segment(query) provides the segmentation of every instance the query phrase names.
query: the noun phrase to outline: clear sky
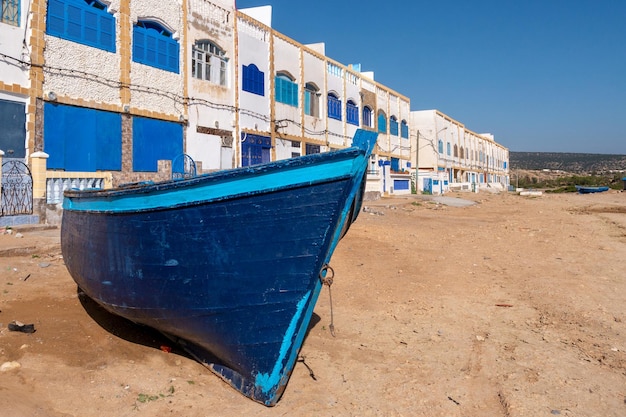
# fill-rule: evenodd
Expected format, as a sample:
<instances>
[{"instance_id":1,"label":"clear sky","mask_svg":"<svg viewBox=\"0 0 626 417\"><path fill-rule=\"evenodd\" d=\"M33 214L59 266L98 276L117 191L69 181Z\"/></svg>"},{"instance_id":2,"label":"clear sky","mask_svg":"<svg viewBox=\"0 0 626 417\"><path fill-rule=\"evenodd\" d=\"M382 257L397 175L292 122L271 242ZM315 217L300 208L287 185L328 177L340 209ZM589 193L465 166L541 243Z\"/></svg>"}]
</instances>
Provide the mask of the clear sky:
<instances>
[{"instance_id":1,"label":"clear sky","mask_svg":"<svg viewBox=\"0 0 626 417\"><path fill-rule=\"evenodd\" d=\"M325 42L327 56L345 65L360 63L362 71L373 71L376 81L410 98L412 110L437 109L463 124L473 132L494 134L495 140L513 151L570 152L626 154L626 0L386 0L236 0L237 9L267 5L273 6L272 27L302 44Z\"/></svg>"}]
</instances>

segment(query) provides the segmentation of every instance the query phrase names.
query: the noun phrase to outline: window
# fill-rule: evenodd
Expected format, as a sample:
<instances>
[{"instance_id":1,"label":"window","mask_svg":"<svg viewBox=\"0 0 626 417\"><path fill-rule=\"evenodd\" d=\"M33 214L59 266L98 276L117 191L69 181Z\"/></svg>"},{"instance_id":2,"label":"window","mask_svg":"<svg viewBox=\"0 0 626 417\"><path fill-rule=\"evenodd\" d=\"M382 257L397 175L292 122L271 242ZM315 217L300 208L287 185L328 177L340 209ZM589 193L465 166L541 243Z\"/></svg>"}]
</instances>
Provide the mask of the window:
<instances>
[{"instance_id":1,"label":"window","mask_svg":"<svg viewBox=\"0 0 626 417\"><path fill-rule=\"evenodd\" d=\"M398 122L396 117L395 116L391 116L390 119L390 134L394 136L398 136L399 131L398 126Z\"/></svg>"},{"instance_id":2,"label":"window","mask_svg":"<svg viewBox=\"0 0 626 417\"><path fill-rule=\"evenodd\" d=\"M391 171L398 172L400 171L400 167L399 160L398 158L393 158L392 156L391 161Z\"/></svg>"},{"instance_id":3,"label":"window","mask_svg":"<svg viewBox=\"0 0 626 417\"><path fill-rule=\"evenodd\" d=\"M305 86L305 109L305 114L311 116L315 117L319 117L319 97L320 95L319 90L315 84L311 83L307 83Z\"/></svg>"},{"instance_id":4,"label":"window","mask_svg":"<svg viewBox=\"0 0 626 417\"><path fill-rule=\"evenodd\" d=\"M444 151L443 146L443 142L442 140L438 140L438 152L441 154L443 154Z\"/></svg>"},{"instance_id":5,"label":"window","mask_svg":"<svg viewBox=\"0 0 626 417\"><path fill-rule=\"evenodd\" d=\"M381 133L387 133L387 120L385 115L384 112L380 111L378 117L378 132Z\"/></svg>"},{"instance_id":6,"label":"window","mask_svg":"<svg viewBox=\"0 0 626 417\"><path fill-rule=\"evenodd\" d=\"M1 11L0 22L15 26L19 26L20 20L20 4L19 0L1 0Z\"/></svg>"},{"instance_id":7,"label":"window","mask_svg":"<svg viewBox=\"0 0 626 417\"><path fill-rule=\"evenodd\" d=\"M320 153L321 149L319 145L307 144L306 143L305 149L306 155L315 154L316 154Z\"/></svg>"},{"instance_id":8,"label":"window","mask_svg":"<svg viewBox=\"0 0 626 417\"><path fill-rule=\"evenodd\" d=\"M245 91L262 96L264 96L264 73L258 69L257 65L251 64L250 65L242 67L242 90Z\"/></svg>"},{"instance_id":9,"label":"window","mask_svg":"<svg viewBox=\"0 0 626 417\"><path fill-rule=\"evenodd\" d=\"M338 120L342 120L342 102L335 93L328 93L327 101L328 113L328 117L334 119Z\"/></svg>"},{"instance_id":10,"label":"window","mask_svg":"<svg viewBox=\"0 0 626 417\"><path fill-rule=\"evenodd\" d=\"M296 107L298 106L298 86L290 76L284 73L278 73L275 78L275 101Z\"/></svg>"},{"instance_id":11,"label":"window","mask_svg":"<svg viewBox=\"0 0 626 417\"><path fill-rule=\"evenodd\" d=\"M372 109L368 106L364 106L363 108L362 115L363 115L362 119L363 126L370 127L372 127Z\"/></svg>"},{"instance_id":12,"label":"window","mask_svg":"<svg viewBox=\"0 0 626 417\"><path fill-rule=\"evenodd\" d=\"M211 41L197 41L192 48L192 76L195 78L208 81L223 86L227 85L227 66L228 60L225 55L225 51L220 48Z\"/></svg>"},{"instance_id":13,"label":"window","mask_svg":"<svg viewBox=\"0 0 626 417\"><path fill-rule=\"evenodd\" d=\"M49 0L48 4L46 33L50 35L112 52L116 51L115 40L115 18L107 12L105 5L95 0ZM5 9L8 5L6 1L2 0L2 20L5 21Z\"/></svg>"},{"instance_id":14,"label":"window","mask_svg":"<svg viewBox=\"0 0 626 417\"><path fill-rule=\"evenodd\" d=\"M359 126L359 110L356 104L353 100L349 100L347 101L346 110L346 117L347 123Z\"/></svg>"},{"instance_id":15,"label":"window","mask_svg":"<svg viewBox=\"0 0 626 417\"><path fill-rule=\"evenodd\" d=\"M454 157L458 157L459 156L458 153L458 146L456 145L454 145Z\"/></svg>"},{"instance_id":16,"label":"window","mask_svg":"<svg viewBox=\"0 0 626 417\"><path fill-rule=\"evenodd\" d=\"M446 145L446 153L449 157L451 154L451 146L450 142L447 142Z\"/></svg>"},{"instance_id":17,"label":"window","mask_svg":"<svg viewBox=\"0 0 626 417\"><path fill-rule=\"evenodd\" d=\"M409 138L409 130L408 125L406 120L402 120L401 125L401 137L407 139Z\"/></svg>"},{"instance_id":18,"label":"window","mask_svg":"<svg viewBox=\"0 0 626 417\"><path fill-rule=\"evenodd\" d=\"M133 27L133 61L150 66L172 72L179 73L179 43L172 37L172 33L156 22L148 21L140 21Z\"/></svg>"}]
</instances>

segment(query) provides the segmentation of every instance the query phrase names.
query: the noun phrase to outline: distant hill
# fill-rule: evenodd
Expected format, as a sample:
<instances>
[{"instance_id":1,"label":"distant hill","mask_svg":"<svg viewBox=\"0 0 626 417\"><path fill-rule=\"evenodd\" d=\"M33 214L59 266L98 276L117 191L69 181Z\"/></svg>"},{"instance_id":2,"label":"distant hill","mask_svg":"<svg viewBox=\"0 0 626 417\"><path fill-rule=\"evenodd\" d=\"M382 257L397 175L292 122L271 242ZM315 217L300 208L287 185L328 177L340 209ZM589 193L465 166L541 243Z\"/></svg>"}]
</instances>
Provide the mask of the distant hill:
<instances>
[{"instance_id":1,"label":"distant hill","mask_svg":"<svg viewBox=\"0 0 626 417\"><path fill-rule=\"evenodd\" d=\"M510 167L511 171L516 170L545 170L543 169L558 170L579 174L604 173L619 171L626 171L626 155L591 154L583 153L561 153L539 152L510 152L509 157Z\"/></svg>"}]
</instances>

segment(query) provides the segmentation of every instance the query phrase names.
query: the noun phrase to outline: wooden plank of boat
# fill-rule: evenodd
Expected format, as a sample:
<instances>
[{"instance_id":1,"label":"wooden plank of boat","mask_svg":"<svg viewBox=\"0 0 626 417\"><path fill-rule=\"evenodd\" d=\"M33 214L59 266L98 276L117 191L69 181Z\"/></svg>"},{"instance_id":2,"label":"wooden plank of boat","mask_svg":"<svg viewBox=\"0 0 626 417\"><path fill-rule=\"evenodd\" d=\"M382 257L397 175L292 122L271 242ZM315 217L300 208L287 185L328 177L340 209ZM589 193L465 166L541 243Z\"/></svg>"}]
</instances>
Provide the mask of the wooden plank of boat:
<instances>
[{"instance_id":1,"label":"wooden plank of boat","mask_svg":"<svg viewBox=\"0 0 626 417\"><path fill-rule=\"evenodd\" d=\"M369 156L376 142L377 133L358 130L350 148L180 180L103 190L66 191L61 232L61 244L65 263L72 277L85 294L112 313L158 330L177 341L189 352L244 395L269 406L275 405L285 389L304 339L322 284L322 278L336 245L360 210Z\"/></svg>"}]
</instances>

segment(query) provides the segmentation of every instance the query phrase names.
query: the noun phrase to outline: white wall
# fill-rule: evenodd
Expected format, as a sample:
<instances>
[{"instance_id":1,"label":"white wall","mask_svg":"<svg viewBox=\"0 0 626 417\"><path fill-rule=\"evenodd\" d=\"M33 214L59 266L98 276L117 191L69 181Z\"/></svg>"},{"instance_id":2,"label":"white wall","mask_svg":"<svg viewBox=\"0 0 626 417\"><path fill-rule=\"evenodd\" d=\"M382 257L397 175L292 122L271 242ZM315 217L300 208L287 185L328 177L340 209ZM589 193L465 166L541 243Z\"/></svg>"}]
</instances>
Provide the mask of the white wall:
<instances>
[{"instance_id":1,"label":"white wall","mask_svg":"<svg viewBox=\"0 0 626 417\"><path fill-rule=\"evenodd\" d=\"M20 1L20 19L19 26L13 26L9 24L0 23L0 53L15 59L5 58L0 59L0 80L10 85L15 84L19 85L23 87L28 87L29 83L28 77L29 71L29 67L16 61L30 62L30 50L28 44L31 34L29 26L27 28L28 8L29 2L24 1Z\"/></svg>"},{"instance_id":2,"label":"white wall","mask_svg":"<svg viewBox=\"0 0 626 417\"><path fill-rule=\"evenodd\" d=\"M191 0L189 6L187 33L187 48L185 59L187 66L188 94L190 98L188 110L188 125L185 150L196 162L202 162L202 170L231 169L234 165L233 157L236 133L235 124L235 92L238 85L235 75L235 66L237 61L235 55L233 18L234 14L234 1L204 0ZM206 80L201 80L192 76L192 67L193 45L200 40L210 40L225 52L227 63L227 82L225 86ZM214 129L230 133L232 147L222 145L221 135L207 133L205 128L198 132L198 127ZM216 61L211 70L219 71L220 63L217 58L212 58Z\"/></svg>"}]
</instances>

